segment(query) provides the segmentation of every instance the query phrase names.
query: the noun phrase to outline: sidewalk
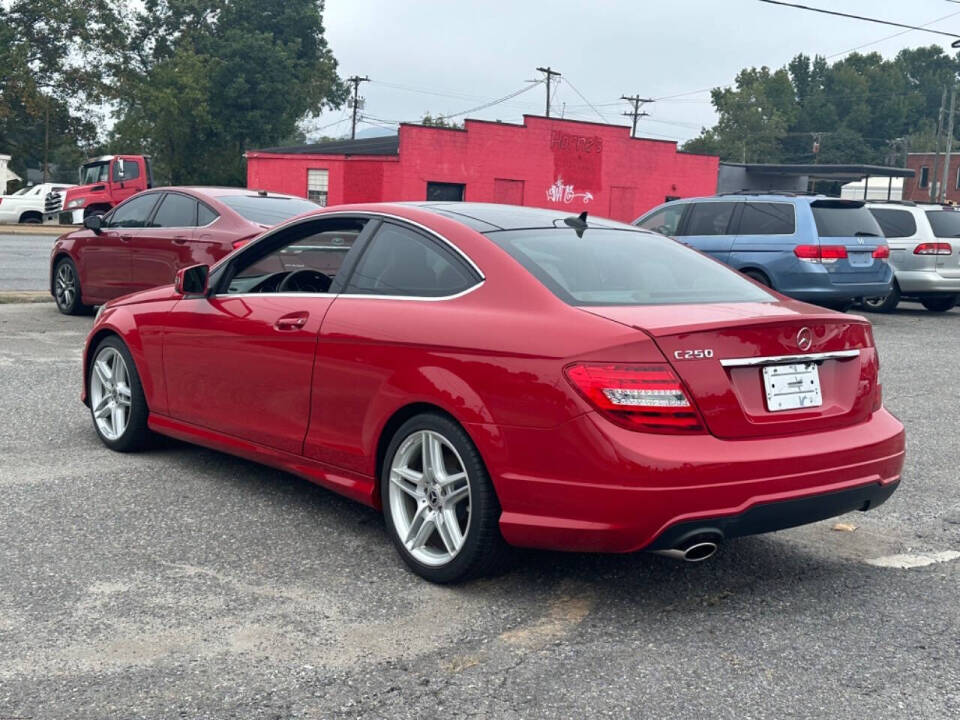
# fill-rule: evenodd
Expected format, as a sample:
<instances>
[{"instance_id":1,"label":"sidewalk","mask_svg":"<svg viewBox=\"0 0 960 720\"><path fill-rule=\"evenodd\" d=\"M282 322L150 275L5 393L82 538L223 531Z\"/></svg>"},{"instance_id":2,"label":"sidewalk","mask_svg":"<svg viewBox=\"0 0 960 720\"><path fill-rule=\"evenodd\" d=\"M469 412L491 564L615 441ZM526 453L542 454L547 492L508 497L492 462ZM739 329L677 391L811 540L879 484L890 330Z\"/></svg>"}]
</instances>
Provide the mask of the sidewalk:
<instances>
[{"instance_id":1,"label":"sidewalk","mask_svg":"<svg viewBox=\"0 0 960 720\"><path fill-rule=\"evenodd\" d=\"M5 235L45 235L58 236L81 228L83 226L77 225L55 225L33 224L0 224L0 236Z\"/></svg>"}]
</instances>

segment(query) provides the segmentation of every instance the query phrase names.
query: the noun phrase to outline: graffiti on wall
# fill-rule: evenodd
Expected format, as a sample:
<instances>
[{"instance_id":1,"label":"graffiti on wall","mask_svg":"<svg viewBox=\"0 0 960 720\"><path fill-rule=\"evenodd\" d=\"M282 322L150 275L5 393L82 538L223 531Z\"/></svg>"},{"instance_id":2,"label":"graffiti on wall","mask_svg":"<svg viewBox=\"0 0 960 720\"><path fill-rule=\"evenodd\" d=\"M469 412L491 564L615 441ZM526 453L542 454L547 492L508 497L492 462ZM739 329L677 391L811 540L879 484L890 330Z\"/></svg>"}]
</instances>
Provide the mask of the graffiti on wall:
<instances>
[{"instance_id":1,"label":"graffiti on wall","mask_svg":"<svg viewBox=\"0 0 960 720\"><path fill-rule=\"evenodd\" d=\"M588 204L594 197L592 193L588 191L577 193L573 184L565 184L562 177L558 177L554 183L546 191L546 197L549 202L569 204L579 198L583 204Z\"/></svg>"}]
</instances>

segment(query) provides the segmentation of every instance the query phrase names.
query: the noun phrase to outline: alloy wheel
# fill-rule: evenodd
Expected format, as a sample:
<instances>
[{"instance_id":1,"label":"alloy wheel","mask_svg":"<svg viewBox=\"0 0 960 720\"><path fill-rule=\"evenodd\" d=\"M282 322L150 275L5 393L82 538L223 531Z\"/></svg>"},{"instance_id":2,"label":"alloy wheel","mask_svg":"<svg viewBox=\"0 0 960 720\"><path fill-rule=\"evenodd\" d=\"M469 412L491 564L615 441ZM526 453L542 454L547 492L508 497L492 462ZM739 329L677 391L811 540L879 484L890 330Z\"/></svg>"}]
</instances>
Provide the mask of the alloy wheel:
<instances>
[{"instance_id":1,"label":"alloy wheel","mask_svg":"<svg viewBox=\"0 0 960 720\"><path fill-rule=\"evenodd\" d=\"M67 310L73 307L77 292L77 287L76 274L73 267L70 262L64 261L58 267L55 280L55 296L58 306L62 309Z\"/></svg>"},{"instance_id":2,"label":"alloy wheel","mask_svg":"<svg viewBox=\"0 0 960 720\"><path fill-rule=\"evenodd\" d=\"M390 514L399 538L409 553L419 562L434 567L445 565L453 560L463 547L469 527L471 490L469 477L461 457L450 441L439 433L431 430L422 430L413 433L402 442L392 460L389 476L389 492Z\"/></svg>"},{"instance_id":3,"label":"alloy wheel","mask_svg":"<svg viewBox=\"0 0 960 720\"><path fill-rule=\"evenodd\" d=\"M106 346L98 354L93 363L90 381L90 397L93 416L99 431L107 440L115 441L123 435L129 422L132 406L132 396L127 365L122 355L114 347Z\"/></svg>"}]
</instances>

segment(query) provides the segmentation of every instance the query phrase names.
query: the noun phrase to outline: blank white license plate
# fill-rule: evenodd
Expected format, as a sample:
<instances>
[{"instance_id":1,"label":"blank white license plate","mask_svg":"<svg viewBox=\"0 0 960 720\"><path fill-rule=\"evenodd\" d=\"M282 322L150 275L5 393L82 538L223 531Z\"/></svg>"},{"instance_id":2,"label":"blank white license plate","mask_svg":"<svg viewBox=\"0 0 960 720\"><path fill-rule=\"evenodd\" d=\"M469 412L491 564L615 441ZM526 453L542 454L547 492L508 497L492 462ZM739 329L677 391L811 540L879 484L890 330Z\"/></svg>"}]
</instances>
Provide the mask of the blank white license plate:
<instances>
[{"instance_id":1,"label":"blank white license plate","mask_svg":"<svg viewBox=\"0 0 960 720\"><path fill-rule=\"evenodd\" d=\"M814 363L801 363L797 364L766 366L762 368L765 393L769 412L822 406L822 398L818 366Z\"/></svg>"}]
</instances>

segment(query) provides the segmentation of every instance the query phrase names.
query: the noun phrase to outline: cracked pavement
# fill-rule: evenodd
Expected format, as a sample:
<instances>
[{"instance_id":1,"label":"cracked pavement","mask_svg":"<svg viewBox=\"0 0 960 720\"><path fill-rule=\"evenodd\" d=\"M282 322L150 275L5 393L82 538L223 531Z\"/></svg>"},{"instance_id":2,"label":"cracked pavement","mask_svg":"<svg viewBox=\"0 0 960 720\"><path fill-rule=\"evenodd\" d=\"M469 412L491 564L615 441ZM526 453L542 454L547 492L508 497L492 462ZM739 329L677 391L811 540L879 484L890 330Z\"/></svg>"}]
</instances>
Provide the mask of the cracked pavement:
<instances>
[{"instance_id":1,"label":"cracked pavement","mask_svg":"<svg viewBox=\"0 0 960 720\"><path fill-rule=\"evenodd\" d=\"M959 386L955 372L960 351L960 310L937 317L908 303L894 316L873 316L887 404L908 428L908 459L902 487L886 504L872 513L844 516L855 532L835 532L834 521L732 542L714 560L695 566L645 554L614 556L519 552L512 571L460 587L432 587L406 571L389 542L379 514L295 477L222 454L172 441L139 456L114 454L102 446L79 399L79 351L92 319L62 317L52 305L0 305L0 706L0 718L128 718L533 717L874 718L957 718L960 712L960 564L957 560L908 569L871 566L865 561L892 554L960 551Z\"/></svg>"}]
</instances>

